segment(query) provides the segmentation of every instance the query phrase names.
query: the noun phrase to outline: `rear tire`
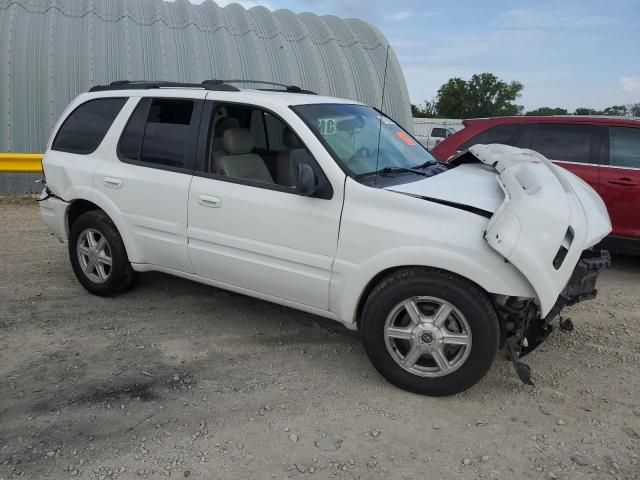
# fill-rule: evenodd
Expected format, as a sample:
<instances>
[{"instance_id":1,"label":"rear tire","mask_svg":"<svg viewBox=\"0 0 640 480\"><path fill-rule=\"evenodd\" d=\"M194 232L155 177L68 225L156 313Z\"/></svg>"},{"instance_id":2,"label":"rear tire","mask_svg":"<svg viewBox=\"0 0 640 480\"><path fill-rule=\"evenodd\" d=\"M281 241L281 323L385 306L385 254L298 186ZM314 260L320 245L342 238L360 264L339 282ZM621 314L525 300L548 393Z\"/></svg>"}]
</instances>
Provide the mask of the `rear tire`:
<instances>
[{"instance_id":1,"label":"rear tire","mask_svg":"<svg viewBox=\"0 0 640 480\"><path fill-rule=\"evenodd\" d=\"M80 215L71 226L68 245L70 261L75 275L84 288L91 293L101 296L111 296L130 289L134 285L137 275L130 265L125 247L121 237L114 224L105 213L99 210L93 210Z\"/></svg>"},{"instance_id":2,"label":"rear tire","mask_svg":"<svg viewBox=\"0 0 640 480\"><path fill-rule=\"evenodd\" d=\"M392 273L376 286L367 299L360 324L361 334L366 352L374 366L383 377L400 388L420 394L437 396L454 394L466 390L480 380L490 368L496 356L500 336L498 319L492 303L485 292L469 281L446 271L423 268L409 268Z\"/></svg>"}]
</instances>

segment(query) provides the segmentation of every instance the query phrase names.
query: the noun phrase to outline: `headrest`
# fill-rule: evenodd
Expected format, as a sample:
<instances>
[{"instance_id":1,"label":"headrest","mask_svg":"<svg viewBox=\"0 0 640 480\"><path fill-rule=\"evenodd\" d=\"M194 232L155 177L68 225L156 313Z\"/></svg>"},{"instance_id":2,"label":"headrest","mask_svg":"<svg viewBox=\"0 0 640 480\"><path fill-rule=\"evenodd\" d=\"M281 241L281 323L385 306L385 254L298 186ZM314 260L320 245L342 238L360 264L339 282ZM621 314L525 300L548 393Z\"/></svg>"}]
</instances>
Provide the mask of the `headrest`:
<instances>
[{"instance_id":1,"label":"headrest","mask_svg":"<svg viewBox=\"0 0 640 480\"><path fill-rule=\"evenodd\" d=\"M223 146L226 153L230 155L243 154L250 153L253 148L253 137L248 129L240 128L232 128L225 131L223 135Z\"/></svg>"},{"instance_id":2,"label":"headrest","mask_svg":"<svg viewBox=\"0 0 640 480\"><path fill-rule=\"evenodd\" d=\"M289 149L294 149L301 148L301 144L297 137L290 128L286 127L283 131L283 142L285 146Z\"/></svg>"},{"instance_id":3,"label":"headrest","mask_svg":"<svg viewBox=\"0 0 640 480\"><path fill-rule=\"evenodd\" d=\"M239 128L240 126L238 119L233 117L226 117L218 120L215 125L214 134L215 137L221 137L225 131L231 128Z\"/></svg>"}]
</instances>

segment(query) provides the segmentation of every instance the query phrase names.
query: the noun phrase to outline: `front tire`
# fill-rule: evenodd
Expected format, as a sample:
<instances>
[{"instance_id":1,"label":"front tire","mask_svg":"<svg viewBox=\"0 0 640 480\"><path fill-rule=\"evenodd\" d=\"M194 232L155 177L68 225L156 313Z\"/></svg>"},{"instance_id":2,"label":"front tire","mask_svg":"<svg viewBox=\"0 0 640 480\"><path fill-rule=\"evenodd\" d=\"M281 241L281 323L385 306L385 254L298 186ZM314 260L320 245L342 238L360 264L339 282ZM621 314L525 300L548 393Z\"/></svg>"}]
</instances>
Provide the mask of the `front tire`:
<instances>
[{"instance_id":1,"label":"front tire","mask_svg":"<svg viewBox=\"0 0 640 480\"><path fill-rule=\"evenodd\" d=\"M130 265L123 241L114 224L104 212L97 210L87 212L79 216L71 226L68 245L71 264L76 277L86 290L98 296L111 296L130 289L136 281L136 273Z\"/></svg>"},{"instance_id":2,"label":"front tire","mask_svg":"<svg viewBox=\"0 0 640 480\"><path fill-rule=\"evenodd\" d=\"M499 342L499 325L495 309L486 293L474 284L458 276L442 270L419 268L411 268L398 271L388 276L375 287L367 299L360 324L361 334L366 352L374 366L383 377L396 386L415 393L438 396L458 393L467 389L480 380L490 368L495 358Z\"/></svg>"}]
</instances>

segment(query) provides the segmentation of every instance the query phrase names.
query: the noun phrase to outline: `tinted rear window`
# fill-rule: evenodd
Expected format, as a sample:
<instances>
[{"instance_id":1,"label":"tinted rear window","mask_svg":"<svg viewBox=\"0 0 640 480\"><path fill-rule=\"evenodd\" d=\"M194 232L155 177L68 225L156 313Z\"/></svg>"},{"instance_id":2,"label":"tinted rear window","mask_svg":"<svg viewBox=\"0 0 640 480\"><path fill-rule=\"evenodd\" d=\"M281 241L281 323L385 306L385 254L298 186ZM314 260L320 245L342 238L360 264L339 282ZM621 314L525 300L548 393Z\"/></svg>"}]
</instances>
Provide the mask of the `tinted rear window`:
<instances>
[{"instance_id":1,"label":"tinted rear window","mask_svg":"<svg viewBox=\"0 0 640 480\"><path fill-rule=\"evenodd\" d=\"M510 144L510 141L521 126L518 124L507 124L501 125L494 126L478 134L478 135L464 143L459 148L459 150L463 150L477 144L489 144L493 143Z\"/></svg>"},{"instance_id":2,"label":"tinted rear window","mask_svg":"<svg viewBox=\"0 0 640 480\"><path fill-rule=\"evenodd\" d=\"M590 154L593 137L598 134L597 128L587 125L547 124L538 124L532 126L530 143L529 148L538 152L552 160L567 161L581 163L588 163L591 161Z\"/></svg>"},{"instance_id":3,"label":"tinted rear window","mask_svg":"<svg viewBox=\"0 0 640 480\"><path fill-rule=\"evenodd\" d=\"M119 151L121 158L175 168L184 168L195 102L193 100L146 98L140 101L129 121L121 137L119 145Z\"/></svg>"},{"instance_id":4,"label":"tinted rear window","mask_svg":"<svg viewBox=\"0 0 640 480\"><path fill-rule=\"evenodd\" d=\"M104 138L112 123L128 99L121 96L121 98L104 98L91 100L77 107L67 118L59 130L52 144L52 149L77 154L90 154L96 150Z\"/></svg>"}]
</instances>

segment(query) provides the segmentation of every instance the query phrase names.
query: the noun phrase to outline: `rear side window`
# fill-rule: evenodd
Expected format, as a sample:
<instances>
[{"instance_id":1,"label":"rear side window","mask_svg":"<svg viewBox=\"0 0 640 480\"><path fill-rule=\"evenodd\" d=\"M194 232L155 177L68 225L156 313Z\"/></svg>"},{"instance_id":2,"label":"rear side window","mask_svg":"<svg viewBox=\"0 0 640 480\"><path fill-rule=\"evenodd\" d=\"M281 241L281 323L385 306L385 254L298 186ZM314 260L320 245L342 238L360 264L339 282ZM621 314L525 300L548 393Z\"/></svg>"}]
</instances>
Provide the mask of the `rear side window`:
<instances>
[{"instance_id":1,"label":"rear side window","mask_svg":"<svg viewBox=\"0 0 640 480\"><path fill-rule=\"evenodd\" d=\"M529 145L522 145L523 147L532 149L552 160L566 161L580 163L591 163L591 147L594 136L598 136L598 129L592 126L586 125L551 124L538 124L531 126L530 139ZM522 138L529 138L529 132Z\"/></svg>"},{"instance_id":2,"label":"rear side window","mask_svg":"<svg viewBox=\"0 0 640 480\"><path fill-rule=\"evenodd\" d=\"M477 144L489 144L493 143L510 144L511 140L522 125L516 124L506 124L504 125L500 125L494 126L478 134L478 135L464 143L459 148L459 150L463 150Z\"/></svg>"},{"instance_id":3,"label":"rear side window","mask_svg":"<svg viewBox=\"0 0 640 480\"><path fill-rule=\"evenodd\" d=\"M61 151L78 154L89 154L95 151L101 143L114 120L128 99L120 96L120 98L102 98L88 101L75 109L67 118L58 131L52 145L53 150Z\"/></svg>"},{"instance_id":4,"label":"rear side window","mask_svg":"<svg viewBox=\"0 0 640 480\"><path fill-rule=\"evenodd\" d=\"M184 168L188 148L195 103L193 100L173 99L159 99L145 98L140 101L123 132L119 145L119 154L122 159L136 161L161 166L176 168Z\"/></svg>"},{"instance_id":5,"label":"rear side window","mask_svg":"<svg viewBox=\"0 0 640 480\"><path fill-rule=\"evenodd\" d=\"M613 166L636 168L640 168L640 128L616 127L610 127L609 131L610 155L609 164Z\"/></svg>"}]
</instances>

